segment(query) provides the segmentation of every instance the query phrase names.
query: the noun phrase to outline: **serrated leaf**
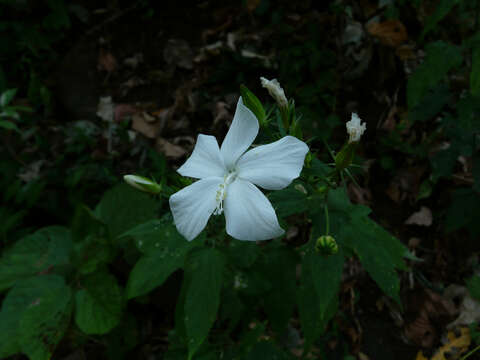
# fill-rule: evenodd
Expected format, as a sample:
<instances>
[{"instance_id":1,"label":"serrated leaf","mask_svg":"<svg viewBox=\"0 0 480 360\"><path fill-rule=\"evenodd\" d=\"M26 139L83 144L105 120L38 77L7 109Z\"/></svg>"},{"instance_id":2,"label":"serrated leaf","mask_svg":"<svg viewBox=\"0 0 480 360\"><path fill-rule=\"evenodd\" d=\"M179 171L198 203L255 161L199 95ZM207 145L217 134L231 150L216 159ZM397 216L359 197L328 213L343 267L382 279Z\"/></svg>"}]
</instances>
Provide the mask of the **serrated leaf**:
<instances>
[{"instance_id":1,"label":"serrated leaf","mask_svg":"<svg viewBox=\"0 0 480 360\"><path fill-rule=\"evenodd\" d=\"M9 288L17 281L24 278L47 271L51 272L60 267L68 265L72 247L72 243L70 231L66 228L58 226L53 226L42 229L33 234L19 240L9 249L5 252L0 260L0 291Z\"/></svg>"},{"instance_id":2,"label":"serrated leaf","mask_svg":"<svg viewBox=\"0 0 480 360\"><path fill-rule=\"evenodd\" d=\"M105 272L98 272L84 279L81 284L82 288L75 293L75 319L76 323L81 330L87 334L104 334L108 332L118 324L122 315L123 301L123 293L116 280L112 275Z\"/></svg>"},{"instance_id":3,"label":"serrated leaf","mask_svg":"<svg viewBox=\"0 0 480 360\"><path fill-rule=\"evenodd\" d=\"M189 251L199 243L198 241L188 242L179 234L173 225L158 227L154 224L158 222L148 222L150 223L140 225L130 232L135 237L138 247L146 252L138 261L130 273L127 285L127 298L130 299L147 293L159 286L176 270L183 267L185 262L185 257ZM154 226L150 233L144 232L149 226Z\"/></svg>"},{"instance_id":4,"label":"serrated leaf","mask_svg":"<svg viewBox=\"0 0 480 360\"><path fill-rule=\"evenodd\" d=\"M23 352L33 360L45 360L50 359L55 347L63 336L69 322L71 307L71 291L62 278L56 275L44 275L21 280L10 291L3 302L0 314L0 357L6 357L18 352Z\"/></svg>"},{"instance_id":5,"label":"serrated leaf","mask_svg":"<svg viewBox=\"0 0 480 360\"><path fill-rule=\"evenodd\" d=\"M385 293L400 303L399 294L399 279L395 269L406 269L403 259L407 251L406 247L397 239L387 231L381 227L368 217L369 208L361 205L354 205L350 203L344 190L340 188L329 192L328 200L330 215L330 226L331 234L336 240L340 246L354 251L358 256L362 264L373 279ZM322 224L321 215L316 220L317 223Z\"/></svg>"},{"instance_id":6,"label":"serrated leaf","mask_svg":"<svg viewBox=\"0 0 480 360\"><path fill-rule=\"evenodd\" d=\"M207 337L210 330L217 317L217 313L220 301L220 295L224 263L224 257L218 250L211 248L204 248L191 254L187 262L185 272L185 276L190 278L185 300L184 308L186 333L188 338L189 358L190 360Z\"/></svg>"},{"instance_id":7,"label":"serrated leaf","mask_svg":"<svg viewBox=\"0 0 480 360\"><path fill-rule=\"evenodd\" d=\"M462 63L462 56L459 47L439 41L427 45L425 49L427 53L425 60L408 79L407 88L407 103L410 110L420 103L422 99L428 92L432 88L439 83L452 68L457 67Z\"/></svg>"},{"instance_id":8,"label":"serrated leaf","mask_svg":"<svg viewBox=\"0 0 480 360\"><path fill-rule=\"evenodd\" d=\"M157 200L146 194L132 188L126 184L120 184L105 193L95 210L95 214L108 226L111 236L114 238L136 225L156 217L156 211L158 207Z\"/></svg>"}]
</instances>

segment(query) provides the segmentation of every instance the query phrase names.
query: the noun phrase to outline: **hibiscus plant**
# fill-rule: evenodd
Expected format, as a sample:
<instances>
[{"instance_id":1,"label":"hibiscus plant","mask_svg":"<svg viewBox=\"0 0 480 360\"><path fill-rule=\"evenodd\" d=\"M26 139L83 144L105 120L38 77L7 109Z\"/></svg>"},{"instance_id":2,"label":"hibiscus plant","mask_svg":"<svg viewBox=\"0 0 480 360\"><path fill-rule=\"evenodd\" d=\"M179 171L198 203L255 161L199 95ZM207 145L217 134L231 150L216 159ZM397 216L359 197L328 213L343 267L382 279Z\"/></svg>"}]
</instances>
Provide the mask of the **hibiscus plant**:
<instances>
[{"instance_id":1,"label":"hibiscus plant","mask_svg":"<svg viewBox=\"0 0 480 360\"><path fill-rule=\"evenodd\" d=\"M304 138L293 100L287 98L278 81L261 78L262 84L277 103L267 112L259 98L242 86L232 123L220 147L215 136L199 134L191 155L175 174L163 170L155 176L158 182L139 175L125 175L125 183L106 192L96 208L79 207L70 228L55 226L42 229L16 242L0 259L0 290L7 291L0 316L0 358L21 352L33 359L48 359L61 339L70 331L78 331L87 336L121 336L108 349L111 358L141 344L141 334L135 333L136 321L131 312L148 302L159 304L171 326L164 334L168 344L165 359L239 359L254 349L259 354L266 352L282 359L288 333L300 334L303 340L291 346L303 349L305 354L321 346L322 336L338 310L341 280L345 261L356 258L384 293L400 306L398 270L406 270L405 257L413 259L403 244L369 217L370 210L367 206L352 203L346 193L347 182L354 182L360 167L352 161L366 126L355 113L346 124L345 144L336 153L327 146ZM320 161L320 151L327 151L330 161ZM257 137L264 143L251 145ZM155 319L149 319L153 328L157 325Z\"/></svg>"}]
</instances>

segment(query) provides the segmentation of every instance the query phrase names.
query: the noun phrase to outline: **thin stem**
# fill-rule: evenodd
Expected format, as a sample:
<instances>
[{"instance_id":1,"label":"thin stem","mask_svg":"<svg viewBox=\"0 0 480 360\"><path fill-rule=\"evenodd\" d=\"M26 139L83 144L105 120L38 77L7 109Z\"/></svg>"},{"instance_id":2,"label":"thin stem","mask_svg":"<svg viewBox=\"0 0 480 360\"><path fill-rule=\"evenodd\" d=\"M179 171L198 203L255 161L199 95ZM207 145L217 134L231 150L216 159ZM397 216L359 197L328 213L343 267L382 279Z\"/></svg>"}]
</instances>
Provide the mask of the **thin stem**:
<instances>
[{"instance_id":1,"label":"thin stem","mask_svg":"<svg viewBox=\"0 0 480 360\"><path fill-rule=\"evenodd\" d=\"M466 359L475 352L480 349L480 345L479 345L476 347L460 359L460 360L464 360Z\"/></svg>"},{"instance_id":2,"label":"thin stem","mask_svg":"<svg viewBox=\"0 0 480 360\"><path fill-rule=\"evenodd\" d=\"M325 202L324 211L325 209L325 213L326 229L326 234L324 235L329 235L330 226L329 221L329 214L327 202ZM328 196L328 193L327 194Z\"/></svg>"}]
</instances>

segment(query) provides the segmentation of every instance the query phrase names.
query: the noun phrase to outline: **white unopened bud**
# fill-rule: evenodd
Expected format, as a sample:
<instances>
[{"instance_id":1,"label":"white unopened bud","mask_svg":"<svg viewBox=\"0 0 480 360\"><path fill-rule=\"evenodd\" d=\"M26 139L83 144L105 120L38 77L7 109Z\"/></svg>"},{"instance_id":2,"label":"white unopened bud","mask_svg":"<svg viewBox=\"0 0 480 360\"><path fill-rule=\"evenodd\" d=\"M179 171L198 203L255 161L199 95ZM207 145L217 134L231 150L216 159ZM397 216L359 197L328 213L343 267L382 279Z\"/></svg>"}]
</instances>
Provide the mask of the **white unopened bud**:
<instances>
[{"instance_id":1,"label":"white unopened bud","mask_svg":"<svg viewBox=\"0 0 480 360\"><path fill-rule=\"evenodd\" d=\"M262 87L266 88L271 96L275 99L280 108L284 108L288 107L288 101L285 95L285 93L279 82L275 79L269 80L263 77L260 77Z\"/></svg>"},{"instance_id":2,"label":"white unopened bud","mask_svg":"<svg viewBox=\"0 0 480 360\"><path fill-rule=\"evenodd\" d=\"M347 133L348 131L349 137L349 143L354 142L358 142L365 131L366 129L366 123L361 124L361 120L356 113L352 113L352 115L351 120L346 123Z\"/></svg>"},{"instance_id":3,"label":"white unopened bud","mask_svg":"<svg viewBox=\"0 0 480 360\"><path fill-rule=\"evenodd\" d=\"M139 190L150 193L155 194L156 194L160 193L161 189L161 185L147 178L141 176L135 175L125 175L124 178L125 182L131 186Z\"/></svg>"}]
</instances>

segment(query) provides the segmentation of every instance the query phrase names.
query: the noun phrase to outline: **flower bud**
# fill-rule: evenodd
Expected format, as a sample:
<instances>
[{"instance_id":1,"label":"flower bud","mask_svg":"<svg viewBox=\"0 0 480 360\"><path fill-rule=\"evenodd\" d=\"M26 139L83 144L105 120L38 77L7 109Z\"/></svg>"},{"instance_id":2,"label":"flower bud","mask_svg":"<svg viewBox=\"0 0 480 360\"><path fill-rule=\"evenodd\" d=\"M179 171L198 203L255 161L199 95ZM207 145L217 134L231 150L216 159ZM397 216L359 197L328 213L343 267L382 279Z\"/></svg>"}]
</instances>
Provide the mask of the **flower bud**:
<instances>
[{"instance_id":1,"label":"flower bud","mask_svg":"<svg viewBox=\"0 0 480 360\"><path fill-rule=\"evenodd\" d=\"M260 77L262 87L266 88L271 96L274 98L278 105L281 109L285 109L288 108L288 101L285 95L285 93L283 89L277 79L275 79L269 80L263 77Z\"/></svg>"},{"instance_id":2,"label":"flower bud","mask_svg":"<svg viewBox=\"0 0 480 360\"><path fill-rule=\"evenodd\" d=\"M332 236L327 235L323 235L317 239L315 246L315 250L325 255L332 255L337 253L338 251L338 246L335 240Z\"/></svg>"},{"instance_id":3,"label":"flower bud","mask_svg":"<svg viewBox=\"0 0 480 360\"><path fill-rule=\"evenodd\" d=\"M157 194L161 192L161 185L147 178L137 175L124 175L124 179L126 183L135 188L142 191L154 194Z\"/></svg>"},{"instance_id":4,"label":"flower bud","mask_svg":"<svg viewBox=\"0 0 480 360\"><path fill-rule=\"evenodd\" d=\"M352 113L351 120L346 123L346 125L347 131L349 135L349 139L348 142L350 143L354 142L358 142L365 131L366 129L366 123L361 124L361 120L356 113Z\"/></svg>"}]
</instances>

